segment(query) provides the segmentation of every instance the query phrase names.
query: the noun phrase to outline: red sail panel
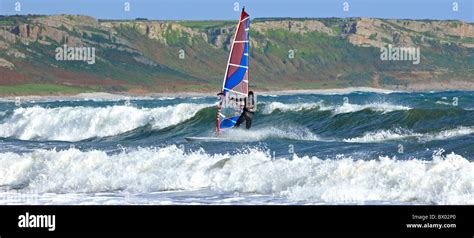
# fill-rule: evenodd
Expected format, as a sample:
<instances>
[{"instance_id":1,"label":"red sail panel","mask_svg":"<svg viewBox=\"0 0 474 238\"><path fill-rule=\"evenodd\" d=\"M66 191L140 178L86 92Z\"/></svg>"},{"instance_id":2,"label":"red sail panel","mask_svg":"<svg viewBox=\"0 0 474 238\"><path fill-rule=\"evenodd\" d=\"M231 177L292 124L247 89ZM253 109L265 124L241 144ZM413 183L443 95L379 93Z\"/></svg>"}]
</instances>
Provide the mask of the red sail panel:
<instances>
[{"instance_id":1,"label":"red sail panel","mask_svg":"<svg viewBox=\"0 0 474 238\"><path fill-rule=\"evenodd\" d=\"M239 65L242 59L245 47L245 43L248 41L246 29L246 21L244 16L244 18L240 17L242 18L237 28L237 32L236 32L232 47L232 53L230 56L229 64L230 63L229 67L227 75L227 78L235 72L238 68L239 67L233 66L234 65Z\"/></svg>"}]
</instances>

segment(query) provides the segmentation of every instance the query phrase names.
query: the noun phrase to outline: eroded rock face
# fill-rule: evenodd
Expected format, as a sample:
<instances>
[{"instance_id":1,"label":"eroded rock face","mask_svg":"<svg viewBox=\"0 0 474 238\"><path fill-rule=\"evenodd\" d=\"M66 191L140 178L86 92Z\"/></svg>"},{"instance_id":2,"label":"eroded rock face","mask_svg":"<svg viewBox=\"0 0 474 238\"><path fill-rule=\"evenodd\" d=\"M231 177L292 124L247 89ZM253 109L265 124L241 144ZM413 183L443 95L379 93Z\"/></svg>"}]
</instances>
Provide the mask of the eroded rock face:
<instances>
[{"instance_id":1,"label":"eroded rock face","mask_svg":"<svg viewBox=\"0 0 474 238\"><path fill-rule=\"evenodd\" d=\"M5 39L10 42L13 43L16 37L26 44L37 41L44 44L48 44L47 41L51 40L55 43L59 44L66 43L72 46L80 45L81 39L71 35L68 32L52 27L40 25L22 24L9 29L8 32L13 35L6 36Z\"/></svg>"},{"instance_id":2,"label":"eroded rock face","mask_svg":"<svg viewBox=\"0 0 474 238\"><path fill-rule=\"evenodd\" d=\"M146 36L150 39L154 39L164 44L168 44L166 39L166 35L170 31L177 33L178 37L187 36L190 38L194 38L198 37L209 43L217 48L228 48L231 39L233 35L234 26L229 26L207 29L197 29L184 26L177 22L165 21L161 22L153 21L139 21L135 22L125 21L121 21L117 22L105 22L101 23L101 26L114 29L120 27L128 27L136 29L141 34ZM280 29L303 34L305 33L314 31L321 32L331 35L335 35L335 33L332 29L327 27L321 22L314 20L296 20L286 21L277 21L259 22L252 24L252 29L263 34L268 30L278 30Z\"/></svg>"},{"instance_id":3,"label":"eroded rock face","mask_svg":"<svg viewBox=\"0 0 474 238\"><path fill-rule=\"evenodd\" d=\"M282 20L280 21L272 21L258 22L253 24L252 27L255 31L262 33L268 30L287 30L290 32L304 33L311 32L315 32L313 31L325 33L331 35L335 35L334 31L330 28L326 27L322 22L315 20Z\"/></svg>"},{"instance_id":4,"label":"eroded rock face","mask_svg":"<svg viewBox=\"0 0 474 238\"><path fill-rule=\"evenodd\" d=\"M414 38L418 37L422 41L417 44L427 45L426 40L433 37L445 42L451 42L454 40L449 37L468 38L474 38L474 25L456 21L426 21L404 20L389 20L361 18L344 24L342 32L347 35L348 39L352 44L360 46L371 46L379 48L386 44L391 44L403 46L415 46ZM472 44L460 41L456 42L466 47L472 47Z\"/></svg>"},{"instance_id":5,"label":"eroded rock face","mask_svg":"<svg viewBox=\"0 0 474 238\"><path fill-rule=\"evenodd\" d=\"M58 15L56 16L51 16L35 17L31 18L30 23L19 24L14 26L5 27L2 29L17 37L26 44L38 41L39 43L47 45L52 43L57 44L67 44L71 46L80 46L84 43L81 38L84 36L91 36L92 32L86 29L93 29L95 34L101 35L105 37L109 37L108 33L110 30L99 25L98 21L94 18L85 16L65 15ZM15 38L10 36L5 37L7 41L14 42Z\"/></svg>"},{"instance_id":6,"label":"eroded rock face","mask_svg":"<svg viewBox=\"0 0 474 238\"><path fill-rule=\"evenodd\" d=\"M33 40L37 40L37 39L39 32L39 27L36 25L24 24L22 24L15 27L10 32L22 38L25 38Z\"/></svg>"},{"instance_id":7,"label":"eroded rock face","mask_svg":"<svg viewBox=\"0 0 474 238\"><path fill-rule=\"evenodd\" d=\"M234 27L220 27L222 28L215 29L211 29L207 31L207 35L211 36L211 39L208 38L208 42L212 44L217 48L226 48L228 49L232 39L232 34L234 30Z\"/></svg>"},{"instance_id":8,"label":"eroded rock face","mask_svg":"<svg viewBox=\"0 0 474 238\"><path fill-rule=\"evenodd\" d=\"M228 48L234 31L234 26L229 26L205 28L194 28L185 26L178 21L106 21L100 22L92 17L69 15L58 15L32 18L31 23L23 23L12 27L0 29L7 32L3 38L4 44L0 43L0 47L5 47L6 42L14 42L10 34L18 37L27 44L33 41L39 41L43 44L50 42L56 44L66 43L72 46L76 46L95 43L83 37L90 38L94 35L110 40L115 43L132 47L127 40L117 36L117 30L121 27L129 27L137 30L140 34L168 46L167 34L173 34L177 37L185 37L191 45L193 40L199 38L216 48ZM375 47L380 48L387 44L406 46L413 46L417 44L425 44L430 35L447 42L453 41L453 37L460 39L458 43L466 47L473 47L473 42L461 40L465 38L474 38L474 25L456 21L425 21L403 20L389 20L366 18L353 18L351 19L341 19L339 25L341 29L339 33L334 30L334 26L325 25L322 21L311 19L304 20L296 19L257 21L252 24L252 29L264 36L268 30L284 30L290 32L304 34L310 32L319 32L334 36L339 34L347 39L351 43L358 46ZM254 47L259 47L263 43L251 39ZM420 38L419 42L413 42L416 37Z\"/></svg>"},{"instance_id":9,"label":"eroded rock face","mask_svg":"<svg viewBox=\"0 0 474 238\"><path fill-rule=\"evenodd\" d=\"M400 30L393 26L379 19L362 18L357 20L346 23L343 28L343 33L347 34L348 39L352 44L360 46L370 46L380 48L387 44L391 44L405 46L413 46L414 44L411 39L410 35L405 34L400 32Z\"/></svg>"},{"instance_id":10,"label":"eroded rock face","mask_svg":"<svg viewBox=\"0 0 474 238\"><path fill-rule=\"evenodd\" d=\"M26 54L23 53L18 51L19 50L14 49L10 49L5 53L8 53L6 54L15 58L26 58Z\"/></svg>"},{"instance_id":11,"label":"eroded rock face","mask_svg":"<svg viewBox=\"0 0 474 238\"><path fill-rule=\"evenodd\" d=\"M14 69L15 65L14 67L14 64L6 60L7 59L0 58L0 67L2 67L7 68L11 70Z\"/></svg>"},{"instance_id":12,"label":"eroded rock face","mask_svg":"<svg viewBox=\"0 0 474 238\"><path fill-rule=\"evenodd\" d=\"M387 20L390 22L401 27L414 31L419 32L438 32L444 35L450 35L462 37L467 37L474 38L474 25L456 21L421 21L399 20Z\"/></svg>"},{"instance_id":13,"label":"eroded rock face","mask_svg":"<svg viewBox=\"0 0 474 238\"><path fill-rule=\"evenodd\" d=\"M142 35L146 36L150 39L154 39L164 44L168 44L166 38L166 34L172 31L178 34L178 37L183 37L181 36L187 35L191 38L196 37L200 37L207 41L207 36L205 32L201 32L188 27L183 26L179 23L166 21L161 22L155 21L119 21L117 22L107 22L101 23L101 26L111 29L122 27L128 27L136 29Z\"/></svg>"}]
</instances>

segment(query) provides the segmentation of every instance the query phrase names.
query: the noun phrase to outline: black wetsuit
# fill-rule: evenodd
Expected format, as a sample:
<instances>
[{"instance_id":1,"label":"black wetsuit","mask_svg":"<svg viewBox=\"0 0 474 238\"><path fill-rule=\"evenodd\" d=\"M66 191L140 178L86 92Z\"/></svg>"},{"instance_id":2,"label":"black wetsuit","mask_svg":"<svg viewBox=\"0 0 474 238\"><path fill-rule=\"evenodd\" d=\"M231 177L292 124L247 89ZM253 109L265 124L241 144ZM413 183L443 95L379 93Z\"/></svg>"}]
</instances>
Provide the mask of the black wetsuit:
<instances>
[{"instance_id":1,"label":"black wetsuit","mask_svg":"<svg viewBox=\"0 0 474 238\"><path fill-rule=\"evenodd\" d=\"M252 97L252 101L251 105L248 105L247 102L247 98L244 99L244 105L245 105L242 113L235 125L235 127L239 127L244 120L246 121L246 129L250 129L252 124L252 121L255 110L255 103L253 95Z\"/></svg>"}]
</instances>

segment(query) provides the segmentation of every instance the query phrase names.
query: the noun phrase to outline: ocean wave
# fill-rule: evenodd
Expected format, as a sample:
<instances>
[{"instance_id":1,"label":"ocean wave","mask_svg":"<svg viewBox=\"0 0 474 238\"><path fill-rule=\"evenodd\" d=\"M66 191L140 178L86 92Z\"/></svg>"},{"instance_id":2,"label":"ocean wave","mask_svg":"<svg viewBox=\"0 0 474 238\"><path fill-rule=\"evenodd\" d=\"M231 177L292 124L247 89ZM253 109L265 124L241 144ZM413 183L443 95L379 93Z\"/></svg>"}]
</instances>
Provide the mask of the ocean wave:
<instances>
[{"instance_id":1,"label":"ocean wave","mask_svg":"<svg viewBox=\"0 0 474 238\"><path fill-rule=\"evenodd\" d=\"M434 103L438 104L443 105L453 106L453 103L451 102L441 101L437 101Z\"/></svg>"},{"instance_id":2,"label":"ocean wave","mask_svg":"<svg viewBox=\"0 0 474 238\"><path fill-rule=\"evenodd\" d=\"M208 154L203 149L186 153L175 145L162 148L143 148L111 155L95 150L85 152L74 149L60 151L52 150L39 150L26 154L6 153L0 154L0 185L20 187L43 193L96 193L112 191L145 192L167 191L174 190L189 191L197 189L208 189L220 192L266 194L285 197L292 201L324 202L333 203L348 203L370 201L384 201L429 204L474 204L474 164L461 156L453 153L444 155L440 152L433 154L431 160L414 159L404 161L381 156L378 160L355 160L349 157L339 156L333 159L319 159L315 157L299 157L295 155L292 160L284 159L273 159L269 152L258 149L250 149L232 154Z\"/></svg>"},{"instance_id":3,"label":"ocean wave","mask_svg":"<svg viewBox=\"0 0 474 238\"><path fill-rule=\"evenodd\" d=\"M422 136L421 136L420 140L422 141L443 140L451 138L474 134L474 127L470 127L460 126L461 127L456 127L458 128L444 130L437 133L429 133Z\"/></svg>"},{"instance_id":4,"label":"ocean wave","mask_svg":"<svg viewBox=\"0 0 474 238\"><path fill-rule=\"evenodd\" d=\"M279 102L272 102L270 103L265 104L264 108L262 112L264 114L270 114L277 110L280 111L284 112L293 111L299 111L317 109L324 111L325 110L330 110L333 108L331 107L324 106L322 102L314 103L300 103L286 104Z\"/></svg>"},{"instance_id":5,"label":"ocean wave","mask_svg":"<svg viewBox=\"0 0 474 238\"><path fill-rule=\"evenodd\" d=\"M368 132L363 135L363 136L345 139L343 140L344 142L357 143L371 143L387 141L395 140L399 140L406 139L412 137L416 137L421 136L421 134L417 134L409 131L408 130L396 129L393 130L378 130L374 132Z\"/></svg>"},{"instance_id":6,"label":"ocean wave","mask_svg":"<svg viewBox=\"0 0 474 238\"><path fill-rule=\"evenodd\" d=\"M177 98L175 97L156 97L158 98L154 98L154 99L162 101L169 100L173 100Z\"/></svg>"},{"instance_id":7,"label":"ocean wave","mask_svg":"<svg viewBox=\"0 0 474 238\"><path fill-rule=\"evenodd\" d=\"M400 105L396 105L383 102L385 103L370 103L361 105L357 104L344 103L343 105L337 106L334 110L335 114L340 114L356 112L368 109L378 112L386 113L394 111L404 111L409 110L412 108L406 106Z\"/></svg>"},{"instance_id":8,"label":"ocean wave","mask_svg":"<svg viewBox=\"0 0 474 238\"><path fill-rule=\"evenodd\" d=\"M373 143L387 141L398 140L402 140L410 138L416 139L422 142L438 140L443 140L463 136L467 135L474 134L474 127L467 127L461 126L456 128L452 129L443 130L438 132L426 133L415 133L409 130L405 129L379 130L372 132L366 132L363 136L345 139L342 141L353 143Z\"/></svg>"},{"instance_id":9,"label":"ocean wave","mask_svg":"<svg viewBox=\"0 0 474 238\"><path fill-rule=\"evenodd\" d=\"M247 130L243 129L228 131L223 131L220 136L222 138L226 138L230 141L241 142L249 142L262 141L266 139L270 139L274 138L283 139L297 140L304 141L321 141L320 137L316 135L306 128L289 126L283 129L276 127L270 127L258 128L251 130Z\"/></svg>"},{"instance_id":10,"label":"ocean wave","mask_svg":"<svg viewBox=\"0 0 474 238\"><path fill-rule=\"evenodd\" d=\"M44 140L77 141L97 137L104 137L118 135L146 125L151 125L153 129L159 129L175 125L193 117L198 111L206 107L213 106L210 104L197 104L184 103L170 106L154 108L138 108L130 106L110 106L98 108L92 107L74 107L44 108L39 106L24 108L17 108L10 117L5 119L0 126L0 137L10 137L23 140L33 140L37 139Z\"/></svg>"},{"instance_id":11,"label":"ocean wave","mask_svg":"<svg viewBox=\"0 0 474 238\"><path fill-rule=\"evenodd\" d=\"M413 109L406 106L400 105L396 105L388 103L377 103L359 104L355 104L345 103L341 105L325 105L322 101L314 103L291 103L287 104L279 102L273 102L265 104L262 114L270 114L277 110L284 112L292 111L296 111L311 110L317 109L321 111L328 111L330 110L334 112L334 114L340 114L356 112L368 109L372 110L372 111L385 113L395 111L403 111Z\"/></svg>"}]
</instances>

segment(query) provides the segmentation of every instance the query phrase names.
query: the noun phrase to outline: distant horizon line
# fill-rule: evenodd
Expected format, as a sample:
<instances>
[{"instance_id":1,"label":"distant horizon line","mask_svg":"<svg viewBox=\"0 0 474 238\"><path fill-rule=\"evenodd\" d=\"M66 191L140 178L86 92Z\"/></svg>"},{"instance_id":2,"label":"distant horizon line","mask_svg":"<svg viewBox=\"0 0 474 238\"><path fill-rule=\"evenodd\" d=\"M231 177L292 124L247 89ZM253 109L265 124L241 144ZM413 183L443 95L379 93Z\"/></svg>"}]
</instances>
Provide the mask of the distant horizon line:
<instances>
[{"instance_id":1,"label":"distant horizon line","mask_svg":"<svg viewBox=\"0 0 474 238\"><path fill-rule=\"evenodd\" d=\"M0 17L25 16L63 16L61 15L68 16L84 16L93 18L98 20L111 21L132 20L141 21L139 20L146 21L197 21L195 22L204 21L236 21L239 19L204 19L200 20L190 19L152 19L144 17L126 18L98 18L94 16L90 15L78 14L16 14L12 15L0 15ZM426 21L454 21L463 22L467 23L474 24L474 21L468 21L460 19L454 19L420 18L393 18L375 17L361 16L339 17L329 17L325 16L319 17L294 17L275 16L271 17L262 17L250 18L255 20L276 19L328 19L333 18L340 19L363 18L373 19L396 20L403 20Z\"/></svg>"}]
</instances>

